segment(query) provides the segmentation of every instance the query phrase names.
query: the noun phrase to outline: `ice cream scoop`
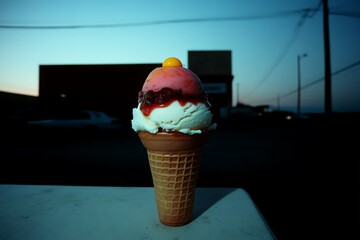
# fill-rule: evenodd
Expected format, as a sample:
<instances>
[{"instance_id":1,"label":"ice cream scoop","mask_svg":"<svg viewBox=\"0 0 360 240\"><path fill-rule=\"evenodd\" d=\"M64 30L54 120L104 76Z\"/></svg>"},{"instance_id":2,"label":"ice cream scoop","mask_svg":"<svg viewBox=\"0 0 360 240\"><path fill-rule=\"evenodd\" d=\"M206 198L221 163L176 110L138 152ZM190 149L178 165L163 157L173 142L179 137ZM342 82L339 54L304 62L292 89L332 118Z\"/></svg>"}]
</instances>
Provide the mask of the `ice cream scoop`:
<instances>
[{"instance_id":1,"label":"ice cream scoop","mask_svg":"<svg viewBox=\"0 0 360 240\"><path fill-rule=\"evenodd\" d=\"M189 134L198 134L204 131L214 129L217 125L212 123L212 114L206 93L200 80L197 75L190 70L182 67L181 61L172 57L167 59L163 62L163 66L155 69L149 74L138 96L138 107L133 109L133 114L132 127L136 132L141 131L146 131L152 133L156 133L160 131L174 131Z\"/></svg>"}]
</instances>

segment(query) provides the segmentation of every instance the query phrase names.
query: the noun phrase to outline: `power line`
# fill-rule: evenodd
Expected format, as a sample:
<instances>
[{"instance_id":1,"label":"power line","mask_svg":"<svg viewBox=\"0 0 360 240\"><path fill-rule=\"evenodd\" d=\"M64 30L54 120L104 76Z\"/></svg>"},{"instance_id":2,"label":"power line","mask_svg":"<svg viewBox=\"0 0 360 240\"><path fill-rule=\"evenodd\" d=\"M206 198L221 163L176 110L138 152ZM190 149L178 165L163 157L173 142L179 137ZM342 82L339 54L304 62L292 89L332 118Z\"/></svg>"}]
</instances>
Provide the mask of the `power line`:
<instances>
[{"instance_id":1,"label":"power line","mask_svg":"<svg viewBox=\"0 0 360 240\"><path fill-rule=\"evenodd\" d=\"M306 8L307 9L302 9L283 11L268 13L254 15L242 16L215 17L193 18L172 19L164 20L160 20L137 22L120 23L108 24L95 24L73 25L74 24L66 25L0 25L0 29L18 29L29 30L34 29L41 30L45 30L72 29L109 28L133 27L154 25L171 24L185 23L208 22L231 21L256 20L267 19L272 18L285 17L306 12L316 11L316 9Z\"/></svg>"},{"instance_id":2,"label":"power line","mask_svg":"<svg viewBox=\"0 0 360 240\"><path fill-rule=\"evenodd\" d=\"M358 62L355 62L347 66L332 73L331 76L335 76L354 67L358 65L360 65L360 61L356 61ZM324 77L323 77L321 78L320 78L309 83L303 86L302 89L305 89L310 87L324 80Z\"/></svg>"},{"instance_id":3,"label":"power line","mask_svg":"<svg viewBox=\"0 0 360 240\"><path fill-rule=\"evenodd\" d=\"M334 15L345 16L347 17L360 18L360 12L348 11L329 11L329 14Z\"/></svg>"},{"instance_id":4,"label":"power line","mask_svg":"<svg viewBox=\"0 0 360 240\"><path fill-rule=\"evenodd\" d=\"M291 48L295 41L301 29L304 24L306 19L314 17L319 10L322 4L322 1L320 1L316 8L308 8L304 9L300 18L297 25L296 26L295 31L293 35L285 46L283 50L280 54L275 62L269 70L261 80L255 87L243 100L250 97L250 96L254 94L254 93L269 77L277 67L286 55Z\"/></svg>"},{"instance_id":5,"label":"power line","mask_svg":"<svg viewBox=\"0 0 360 240\"><path fill-rule=\"evenodd\" d=\"M295 41L300 31L302 25L297 25L296 29L293 35L289 41L285 46L285 47L278 57L277 59L270 69L261 80L255 87L247 96L243 98L243 100L250 97L250 96L254 94L257 90L269 77L277 67L285 56L286 56L287 52L291 49L291 47ZM301 20L303 17L302 15Z\"/></svg>"},{"instance_id":6,"label":"power line","mask_svg":"<svg viewBox=\"0 0 360 240\"><path fill-rule=\"evenodd\" d=\"M265 102L272 102L280 100L278 99L283 99L297 93L298 90L296 89L293 90L285 94L275 97L277 98L266 99L268 100L257 101L262 103ZM360 65L360 60L351 64L336 71L331 74L331 76L335 76L339 74L359 65ZM301 91L302 90L306 89L321 82L326 78L322 77L320 78L315 80L301 87Z\"/></svg>"}]
</instances>

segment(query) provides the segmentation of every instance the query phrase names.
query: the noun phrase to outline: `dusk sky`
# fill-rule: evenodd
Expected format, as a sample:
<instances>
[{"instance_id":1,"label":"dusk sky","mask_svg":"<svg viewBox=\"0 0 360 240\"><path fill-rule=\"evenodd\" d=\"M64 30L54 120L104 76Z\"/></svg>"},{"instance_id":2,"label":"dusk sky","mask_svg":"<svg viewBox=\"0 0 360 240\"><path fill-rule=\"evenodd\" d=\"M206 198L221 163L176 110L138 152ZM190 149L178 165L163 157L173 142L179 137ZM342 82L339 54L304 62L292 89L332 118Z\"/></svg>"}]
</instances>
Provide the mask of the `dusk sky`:
<instances>
[{"instance_id":1,"label":"dusk sky","mask_svg":"<svg viewBox=\"0 0 360 240\"><path fill-rule=\"evenodd\" d=\"M168 57L173 56L179 58L187 68L188 50L232 50L233 106L238 100L243 103L253 105L267 104L275 108L296 111L297 97L297 56L307 53L307 57L301 58L302 112L324 112L324 81L323 10L320 0L185 0L181 1L109 0L54 1L42 0L0 0L0 91L10 92L38 96L39 65L60 64L107 64L160 63ZM332 87L332 106L334 112L360 111L360 0L329 0L330 41L331 49Z\"/></svg>"}]
</instances>

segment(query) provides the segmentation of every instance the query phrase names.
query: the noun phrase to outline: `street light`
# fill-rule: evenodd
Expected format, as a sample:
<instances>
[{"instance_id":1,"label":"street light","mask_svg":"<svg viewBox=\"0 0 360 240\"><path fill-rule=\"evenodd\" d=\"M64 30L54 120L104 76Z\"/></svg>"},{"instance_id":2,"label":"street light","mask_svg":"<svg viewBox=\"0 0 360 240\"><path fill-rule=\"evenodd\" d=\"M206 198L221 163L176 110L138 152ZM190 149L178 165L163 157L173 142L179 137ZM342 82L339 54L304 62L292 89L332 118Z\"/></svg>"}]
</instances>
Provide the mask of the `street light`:
<instances>
[{"instance_id":1,"label":"street light","mask_svg":"<svg viewBox=\"0 0 360 240\"><path fill-rule=\"evenodd\" d=\"M297 58L297 64L298 80L298 87L297 104L297 114L299 118L301 114L300 108L301 102L301 79L300 62L301 58L307 57L307 55L305 52L304 54L298 55Z\"/></svg>"}]
</instances>

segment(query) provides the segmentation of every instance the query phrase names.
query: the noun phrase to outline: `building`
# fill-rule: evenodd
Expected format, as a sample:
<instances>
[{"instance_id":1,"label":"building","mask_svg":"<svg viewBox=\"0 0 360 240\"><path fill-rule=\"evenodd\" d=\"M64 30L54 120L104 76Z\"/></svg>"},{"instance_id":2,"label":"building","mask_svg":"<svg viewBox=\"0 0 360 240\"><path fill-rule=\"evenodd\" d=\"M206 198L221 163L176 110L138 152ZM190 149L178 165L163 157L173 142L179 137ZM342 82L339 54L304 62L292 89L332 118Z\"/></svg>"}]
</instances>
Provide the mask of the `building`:
<instances>
[{"instance_id":1,"label":"building","mask_svg":"<svg viewBox=\"0 0 360 240\"><path fill-rule=\"evenodd\" d=\"M120 64L66 65L39 65L39 98L38 105L36 109L40 115L53 115L60 111L79 110L81 109L102 111L107 113L112 116L122 119L129 124L132 117L132 108L137 107L137 95L149 73L154 69L161 66L161 62L151 64ZM207 92L211 104L215 119L223 117L227 117L231 108L232 94L231 51L188 51L188 57L189 69L196 73L202 81Z\"/></svg>"},{"instance_id":2,"label":"building","mask_svg":"<svg viewBox=\"0 0 360 240\"><path fill-rule=\"evenodd\" d=\"M225 118L229 116L232 105L232 83L233 77L232 72L232 68L231 51L188 51L188 61L189 69L196 73L202 81L205 88L208 94L209 100L212 106L212 110L214 114L214 118L217 120L220 118Z\"/></svg>"},{"instance_id":3,"label":"building","mask_svg":"<svg viewBox=\"0 0 360 240\"><path fill-rule=\"evenodd\" d=\"M148 74L155 68L161 66L161 64L121 64L99 65L40 65L39 70L40 81L39 82L39 99L38 112L49 114L60 111L66 111L70 109L85 109L103 111L113 116L118 117L129 123L132 117L132 108L137 107L137 96Z\"/></svg>"}]
</instances>

